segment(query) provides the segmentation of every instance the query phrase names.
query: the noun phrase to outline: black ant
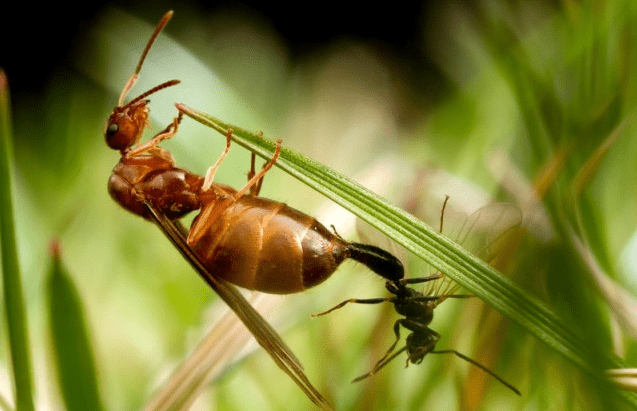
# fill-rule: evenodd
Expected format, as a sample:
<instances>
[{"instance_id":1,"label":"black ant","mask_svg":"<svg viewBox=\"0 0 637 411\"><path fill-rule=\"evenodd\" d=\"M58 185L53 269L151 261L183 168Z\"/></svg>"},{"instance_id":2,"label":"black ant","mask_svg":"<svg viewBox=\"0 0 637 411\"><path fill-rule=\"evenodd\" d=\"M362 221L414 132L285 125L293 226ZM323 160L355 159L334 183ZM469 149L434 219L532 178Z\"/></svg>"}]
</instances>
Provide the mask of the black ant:
<instances>
[{"instance_id":1,"label":"black ant","mask_svg":"<svg viewBox=\"0 0 637 411\"><path fill-rule=\"evenodd\" d=\"M441 338L440 334L429 327L432 321L435 308L448 298L470 298L474 295L452 294L458 285L447 281L448 288L442 292L441 287L436 288L432 286L427 294L413 289L410 285L440 280L444 281L445 274L439 273L425 277L387 281L385 287L394 296L390 297L363 299L349 299L344 301L327 311L313 315L318 316L327 314L349 303L366 304L392 303L397 313L404 317L395 321L393 329L396 339L384 355L369 372L356 378L351 382L357 382L365 379L375 374L387 364L403 352L407 351L407 358L406 363L420 364L427 354L453 354L479 368L493 377L515 393L521 395L520 391L480 363L453 349L439 350L434 349ZM400 330L401 326L411 332L407 337L405 345L399 351L394 351L400 339ZM444 212L449 196L444 201L442 209L440 227L441 232Z\"/></svg>"}]
</instances>

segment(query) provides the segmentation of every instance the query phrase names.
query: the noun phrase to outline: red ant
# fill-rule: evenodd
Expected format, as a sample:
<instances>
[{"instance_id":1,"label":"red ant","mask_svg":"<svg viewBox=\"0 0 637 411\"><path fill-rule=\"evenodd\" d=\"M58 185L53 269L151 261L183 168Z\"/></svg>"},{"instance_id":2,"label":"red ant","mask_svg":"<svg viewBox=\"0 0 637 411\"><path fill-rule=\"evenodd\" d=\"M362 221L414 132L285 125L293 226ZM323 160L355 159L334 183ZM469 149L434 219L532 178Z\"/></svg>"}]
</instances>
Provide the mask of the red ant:
<instances>
[{"instance_id":1,"label":"red ant","mask_svg":"<svg viewBox=\"0 0 637 411\"><path fill-rule=\"evenodd\" d=\"M172 16L171 10L160 21L145 48L135 71L122 90L118 103L108 120L104 131L107 145L122 154L108 182L109 193L122 207L147 219L156 221L171 240L205 280L241 318L258 340L319 406L327 404L306 379L298 362L277 335L236 290L224 283L221 279L247 289L279 294L299 292L316 285L328 278L346 258L361 262L391 282L403 278L403 265L391 254L375 246L349 242L327 229L315 219L282 203L258 197L264 176L276 162L281 148L281 140L277 141L274 156L255 173L255 153L251 158L251 167L246 185L239 190L213 182L215 173L230 149L232 130L227 130L225 151L203 177L176 166L171 152L158 146L161 141L172 138L177 132L184 113L180 112L171 124L147 142L138 144L149 122L148 96L166 88L179 84L179 80L171 80L152 88L124 105L124 100L136 82L146 56L155 40ZM201 209L184 240L185 230L177 220L189 213Z\"/></svg>"},{"instance_id":2,"label":"red ant","mask_svg":"<svg viewBox=\"0 0 637 411\"><path fill-rule=\"evenodd\" d=\"M251 167L246 185L238 190L223 184L213 183L215 173L230 149L232 130L227 130L225 151L203 177L176 166L170 153L157 144L174 136L183 117L182 111L167 128L145 143L137 145L148 122L148 95L180 82L172 80L155 87L124 105L123 101L136 81L144 58L157 35L171 16L167 14L157 27L142 56L142 60L120 96L119 103L108 120L105 131L107 144L121 153L121 160L114 169L108 185L111 196L126 209L145 218L151 218L148 205L173 221L194 210L202 209L190 228L187 242L208 270L223 279L241 287L268 293L283 294L298 292L317 285L329 277L345 259L351 258L364 264L377 274L391 281L396 281L403 277L403 265L393 255L375 246L350 242L331 232L315 219L282 203L258 197L264 176L275 163L280 153L281 141L277 141L275 153L259 172L255 172L255 154L252 154Z\"/></svg>"}]
</instances>

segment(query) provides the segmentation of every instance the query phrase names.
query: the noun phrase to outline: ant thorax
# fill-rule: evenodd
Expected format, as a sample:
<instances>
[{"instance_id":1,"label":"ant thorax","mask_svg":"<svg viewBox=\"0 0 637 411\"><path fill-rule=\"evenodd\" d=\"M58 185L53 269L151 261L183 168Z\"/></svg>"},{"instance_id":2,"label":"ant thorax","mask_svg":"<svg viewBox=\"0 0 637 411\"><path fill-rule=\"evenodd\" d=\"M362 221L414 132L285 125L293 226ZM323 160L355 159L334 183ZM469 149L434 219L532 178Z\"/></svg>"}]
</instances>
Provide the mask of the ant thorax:
<instances>
[{"instance_id":1,"label":"ant thorax","mask_svg":"<svg viewBox=\"0 0 637 411\"><path fill-rule=\"evenodd\" d=\"M404 282L400 281L396 282L386 282L386 288L397 297L393 301L394 306L397 313L413 320L417 320L420 325L429 325L433 319L433 313L436 306L436 301L425 297L422 293L417 291L412 288L406 286Z\"/></svg>"},{"instance_id":2,"label":"ant thorax","mask_svg":"<svg viewBox=\"0 0 637 411\"><path fill-rule=\"evenodd\" d=\"M199 209L201 205L199 194L203 182L203 178L184 169L175 167L171 161L154 156L140 156L127 159L123 157L115 167L108 183L108 189L111 197L126 209L149 220L150 214L147 205L150 204L171 219L180 218L192 211Z\"/></svg>"}]
</instances>

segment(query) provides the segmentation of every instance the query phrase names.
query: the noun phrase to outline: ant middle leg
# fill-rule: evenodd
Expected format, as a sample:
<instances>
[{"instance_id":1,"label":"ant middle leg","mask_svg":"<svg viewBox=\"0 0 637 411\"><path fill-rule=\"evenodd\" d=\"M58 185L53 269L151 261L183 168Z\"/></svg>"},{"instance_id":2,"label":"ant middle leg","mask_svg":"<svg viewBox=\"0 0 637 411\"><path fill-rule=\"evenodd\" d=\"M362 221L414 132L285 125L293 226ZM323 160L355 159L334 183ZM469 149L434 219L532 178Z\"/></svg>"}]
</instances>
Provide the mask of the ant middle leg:
<instances>
[{"instance_id":1,"label":"ant middle leg","mask_svg":"<svg viewBox=\"0 0 637 411\"><path fill-rule=\"evenodd\" d=\"M187 245L192 246L198 242L221 214L225 210L241 198L242 195L248 190L272 167L279 155L281 140L278 139L274 155L272 158L260 172L251 178L243 188L220 202L215 202L208 204L204 204L200 213L190 230L187 239ZM226 136L227 141L226 148L218 160L207 172L202 188L203 193L211 189L216 170L226 156L229 150L233 130L229 129Z\"/></svg>"},{"instance_id":2,"label":"ant middle leg","mask_svg":"<svg viewBox=\"0 0 637 411\"><path fill-rule=\"evenodd\" d=\"M226 145L224 150L218 159L207 171L202 187L202 191L205 192L209 190L214 180L214 177L218 168L227 155L229 151L231 145L232 129L228 129L226 136Z\"/></svg>"}]
</instances>

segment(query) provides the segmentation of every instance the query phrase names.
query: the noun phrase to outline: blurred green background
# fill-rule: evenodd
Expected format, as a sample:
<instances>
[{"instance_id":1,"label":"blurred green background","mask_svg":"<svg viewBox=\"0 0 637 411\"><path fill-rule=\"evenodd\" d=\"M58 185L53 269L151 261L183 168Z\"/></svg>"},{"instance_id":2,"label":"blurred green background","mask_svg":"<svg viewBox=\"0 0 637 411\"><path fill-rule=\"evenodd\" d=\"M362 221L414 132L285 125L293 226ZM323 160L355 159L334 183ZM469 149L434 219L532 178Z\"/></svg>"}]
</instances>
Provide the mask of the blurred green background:
<instances>
[{"instance_id":1,"label":"blurred green background","mask_svg":"<svg viewBox=\"0 0 637 411\"><path fill-rule=\"evenodd\" d=\"M216 298L154 226L120 209L107 195L106 182L120 155L104 145L103 126L157 21L171 7L176 13L149 55L131 97L171 78L183 83L154 95L150 106L154 132L166 126L175 114L173 102L180 102L273 139L367 185L400 206L436 223L442 196L449 193L453 206L471 213L485 200L517 203L525 217L524 234L506 251L509 262L499 269L546 302L588 340L592 350L612 351L634 365L637 356L634 294L637 286L637 141L634 121L637 57L637 5L627 0L611 2L485 1L386 6L376 11L370 5L316 4L311 11L276 6L188 3L177 6L162 2L102 5L79 12L44 8L30 21L26 8L19 14L35 43L8 32L2 38L20 37L0 53L13 95L15 218L28 317L37 409L63 409L52 350L46 287L50 264L49 242L59 240L62 260L82 299L96 364L99 393L105 409L140 410L185 355L197 344L219 309ZM351 379L369 370L393 341L391 306L349 306L317 320L309 317L347 298L385 296L383 282L355 264L347 263L325 284L296 296L275 297L272 323L305 366L310 379L338 410L505 409L535 410L606 409L625 405L595 380L478 301L448 301L440 307L432 327L443 335L438 348L455 348L488 365L523 392L521 399L454 357L433 355L405 370L402 356L366 382L350 384ZM261 350L225 371L200 397L193 409L309 409L312 405ZM275 168L267 175L261 195L287 203L336 227L345 238L356 238L354 217ZM186 118L177 136L165 144L180 165L202 175L224 146L224 137ZM215 180L240 188L249 167L249 153L235 145ZM5 316L1 316L0 395L12 398ZM604 272L596 278L575 248L570 228L582 239ZM413 277L429 270L409 260ZM534 208L533 188L539 193L541 212Z\"/></svg>"}]
</instances>

